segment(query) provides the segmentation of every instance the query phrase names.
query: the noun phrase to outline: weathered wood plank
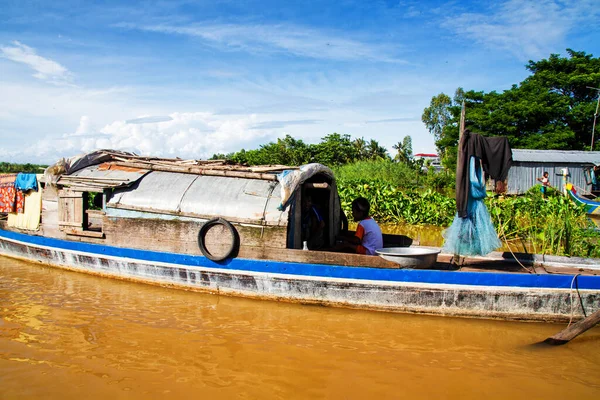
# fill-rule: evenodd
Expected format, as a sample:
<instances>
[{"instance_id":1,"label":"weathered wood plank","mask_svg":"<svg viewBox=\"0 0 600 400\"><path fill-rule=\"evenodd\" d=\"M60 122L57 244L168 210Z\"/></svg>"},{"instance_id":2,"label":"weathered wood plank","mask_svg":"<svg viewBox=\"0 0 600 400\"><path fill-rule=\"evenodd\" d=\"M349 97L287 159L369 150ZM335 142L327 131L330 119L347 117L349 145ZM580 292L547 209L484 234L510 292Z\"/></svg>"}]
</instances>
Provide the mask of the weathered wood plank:
<instances>
[{"instance_id":1,"label":"weathered wood plank","mask_svg":"<svg viewBox=\"0 0 600 400\"><path fill-rule=\"evenodd\" d=\"M65 229L64 232L68 235L80 236L96 238L104 238L105 236L103 232L91 231L83 230L69 229Z\"/></svg>"},{"instance_id":2,"label":"weathered wood plank","mask_svg":"<svg viewBox=\"0 0 600 400\"><path fill-rule=\"evenodd\" d=\"M578 322L567 327L567 328L553 336L546 339L544 342L545 343L553 345L560 345L568 343L571 340L600 323L600 310L599 310Z\"/></svg>"},{"instance_id":3,"label":"weathered wood plank","mask_svg":"<svg viewBox=\"0 0 600 400\"><path fill-rule=\"evenodd\" d=\"M61 226L65 226L82 227L82 224L79 222L61 221L60 221L57 223Z\"/></svg>"},{"instance_id":4,"label":"weathered wood plank","mask_svg":"<svg viewBox=\"0 0 600 400\"><path fill-rule=\"evenodd\" d=\"M157 171L174 172L200 175L215 176L234 177L250 179L257 179L273 181L277 180L276 174L272 173L248 172L244 171L226 170L206 168L201 166L175 165L169 165L152 163L134 162L117 162L116 165L128 167L133 167Z\"/></svg>"},{"instance_id":5,"label":"weathered wood plank","mask_svg":"<svg viewBox=\"0 0 600 400\"><path fill-rule=\"evenodd\" d=\"M113 242L117 245L130 247L141 246L146 249L180 252L188 252L193 249L192 254L200 254L198 247L198 234L203 222L174 220L170 221L155 219L130 219L105 217L103 221L103 230L106 234L109 243ZM239 225L234 225L239 233L241 246L268 247L282 249L286 247L286 227L255 227Z\"/></svg>"}]
</instances>

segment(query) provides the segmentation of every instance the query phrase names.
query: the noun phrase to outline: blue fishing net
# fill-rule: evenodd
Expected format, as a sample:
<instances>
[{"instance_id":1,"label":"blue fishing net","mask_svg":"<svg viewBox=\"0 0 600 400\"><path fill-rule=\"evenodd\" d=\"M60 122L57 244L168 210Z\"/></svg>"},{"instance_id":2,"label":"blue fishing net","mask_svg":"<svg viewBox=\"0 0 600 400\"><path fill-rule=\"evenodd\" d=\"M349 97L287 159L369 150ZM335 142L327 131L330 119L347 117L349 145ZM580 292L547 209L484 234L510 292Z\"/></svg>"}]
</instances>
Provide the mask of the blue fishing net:
<instances>
[{"instance_id":1,"label":"blue fishing net","mask_svg":"<svg viewBox=\"0 0 600 400\"><path fill-rule=\"evenodd\" d=\"M443 236L445 240L443 247L443 251L451 254L466 255L485 255L502 246L483 200L486 196L485 183L482 178L482 173L479 160L475 157L470 158L469 172L470 184L467 205L467 218L460 218L457 213L451 226L444 232Z\"/></svg>"}]
</instances>

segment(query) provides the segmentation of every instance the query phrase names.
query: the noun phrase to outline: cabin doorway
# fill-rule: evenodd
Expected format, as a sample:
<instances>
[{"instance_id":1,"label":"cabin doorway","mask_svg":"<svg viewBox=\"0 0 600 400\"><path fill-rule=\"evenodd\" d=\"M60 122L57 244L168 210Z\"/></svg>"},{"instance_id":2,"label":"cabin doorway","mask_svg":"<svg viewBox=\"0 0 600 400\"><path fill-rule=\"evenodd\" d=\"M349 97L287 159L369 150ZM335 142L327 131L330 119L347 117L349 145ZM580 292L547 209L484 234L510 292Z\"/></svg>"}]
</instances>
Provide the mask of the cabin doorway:
<instances>
[{"instance_id":1,"label":"cabin doorway","mask_svg":"<svg viewBox=\"0 0 600 400\"><path fill-rule=\"evenodd\" d=\"M339 220L339 201L335 184L327 177L318 175L311 178L303 184L298 194L300 195L296 202L295 213L296 226L295 239L290 247L297 248L302 248L305 241L309 250L325 250L332 247L335 241L335 237L339 232L339 227L337 227Z\"/></svg>"}]
</instances>

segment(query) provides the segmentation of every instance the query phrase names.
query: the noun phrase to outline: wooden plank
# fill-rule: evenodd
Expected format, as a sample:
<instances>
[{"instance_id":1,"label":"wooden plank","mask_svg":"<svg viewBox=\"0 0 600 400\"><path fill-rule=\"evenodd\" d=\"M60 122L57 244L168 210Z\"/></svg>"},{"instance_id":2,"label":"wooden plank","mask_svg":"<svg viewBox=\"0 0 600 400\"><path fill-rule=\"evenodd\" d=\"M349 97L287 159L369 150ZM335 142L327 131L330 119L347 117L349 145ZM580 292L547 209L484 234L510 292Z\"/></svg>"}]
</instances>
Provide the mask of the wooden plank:
<instances>
[{"instance_id":1,"label":"wooden plank","mask_svg":"<svg viewBox=\"0 0 600 400\"><path fill-rule=\"evenodd\" d=\"M578 322L567 327L567 328L553 336L546 339L544 342L545 343L553 345L562 345L567 343L571 340L600 323L600 310L598 310L586 318Z\"/></svg>"},{"instance_id":2,"label":"wooden plank","mask_svg":"<svg viewBox=\"0 0 600 400\"><path fill-rule=\"evenodd\" d=\"M185 173L191 174L213 176L234 177L250 179L257 179L273 181L277 180L276 174L228 170L220 170L202 167L201 166L167 165L148 164L137 162L117 162L116 165L128 167L133 167L147 169L155 171L159 171Z\"/></svg>"},{"instance_id":3,"label":"wooden plank","mask_svg":"<svg viewBox=\"0 0 600 400\"><path fill-rule=\"evenodd\" d=\"M64 232L68 235L80 236L96 238L104 238L105 236L103 232L91 231L81 230L69 229L65 229Z\"/></svg>"},{"instance_id":4,"label":"wooden plank","mask_svg":"<svg viewBox=\"0 0 600 400\"><path fill-rule=\"evenodd\" d=\"M59 221L58 225L59 224L61 226L67 226L82 227L82 224L79 222L63 221Z\"/></svg>"},{"instance_id":5,"label":"wooden plank","mask_svg":"<svg viewBox=\"0 0 600 400\"><path fill-rule=\"evenodd\" d=\"M83 228L83 192L78 192L66 189L58 191L58 195L59 227L64 226L73 226Z\"/></svg>"},{"instance_id":6,"label":"wooden plank","mask_svg":"<svg viewBox=\"0 0 600 400\"><path fill-rule=\"evenodd\" d=\"M110 244L127 247L140 247L146 249L175 252L190 252L194 254L199 254L198 241L198 234L203 223L194 221L187 221L147 219L126 219L105 217L102 224L103 230ZM262 247L267 246L281 250L286 247L287 227L265 227L241 225L234 224L239 234L242 246ZM222 239L224 244L229 244L229 236Z\"/></svg>"}]
</instances>

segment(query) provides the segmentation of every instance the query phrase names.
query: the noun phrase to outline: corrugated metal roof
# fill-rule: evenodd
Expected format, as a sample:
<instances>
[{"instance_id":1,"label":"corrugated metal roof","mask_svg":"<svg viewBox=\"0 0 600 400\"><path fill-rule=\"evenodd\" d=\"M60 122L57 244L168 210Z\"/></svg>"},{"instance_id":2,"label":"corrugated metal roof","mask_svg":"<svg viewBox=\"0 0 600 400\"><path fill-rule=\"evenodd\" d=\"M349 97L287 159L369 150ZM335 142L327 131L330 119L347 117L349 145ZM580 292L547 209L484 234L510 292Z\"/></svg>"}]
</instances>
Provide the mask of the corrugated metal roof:
<instances>
[{"instance_id":1,"label":"corrugated metal roof","mask_svg":"<svg viewBox=\"0 0 600 400\"><path fill-rule=\"evenodd\" d=\"M106 206L111 207L138 210L153 210L154 212L179 213L183 215L196 215L201 217L220 216L233 221L253 223L265 223L269 225L287 225L287 211L283 212L276 209L281 201L279 182L254 179L212 176L202 176L180 173L153 171L142 178L134 189L130 188L117 190Z\"/></svg>"},{"instance_id":2,"label":"corrugated metal roof","mask_svg":"<svg viewBox=\"0 0 600 400\"><path fill-rule=\"evenodd\" d=\"M145 169L125 167L120 167L110 163L104 163L102 164L89 166L74 172L68 175L62 175L59 179L57 183L61 185L69 186L73 188L79 188L84 190L91 189L113 188L118 187L127 186L135 182L145 175L149 170Z\"/></svg>"},{"instance_id":3,"label":"corrugated metal roof","mask_svg":"<svg viewBox=\"0 0 600 400\"><path fill-rule=\"evenodd\" d=\"M600 165L600 151L576 151L554 150L541 150L519 149L512 149L513 161L520 162L565 163L589 164Z\"/></svg>"}]
</instances>

